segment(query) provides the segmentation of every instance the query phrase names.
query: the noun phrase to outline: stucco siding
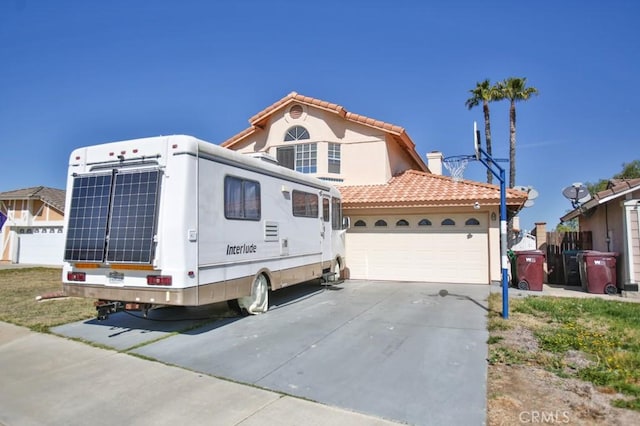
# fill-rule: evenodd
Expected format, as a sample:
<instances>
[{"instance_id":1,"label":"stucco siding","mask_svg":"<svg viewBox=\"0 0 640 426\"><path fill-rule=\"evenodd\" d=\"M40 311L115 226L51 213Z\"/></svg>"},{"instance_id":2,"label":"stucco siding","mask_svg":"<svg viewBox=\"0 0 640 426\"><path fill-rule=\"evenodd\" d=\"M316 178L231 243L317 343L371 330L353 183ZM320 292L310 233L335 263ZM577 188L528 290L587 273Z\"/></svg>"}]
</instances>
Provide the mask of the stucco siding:
<instances>
[{"instance_id":1,"label":"stucco siding","mask_svg":"<svg viewBox=\"0 0 640 426\"><path fill-rule=\"evenodd\" d=\"M395 141L393 137L387 135L388 162L389 162L391 176L402 172L408 169L412 168L412 164L413 162L407 151L401 148L397 141Z\"/></svg>"},{"instance_id":2,"label":"stucco siding","mask_svg":"<svg viewBox=\"0 0 640 426\"><path fill-rule=\"evenodd\" d=\"M372 140L366 143L356 143L346 144L342 146L343 158L342 160L343 174L346 177L342 184L347 185L374 185L387 183L391 177L389 166L386 143L382 140Z\"/></svg>"}]
</instances>

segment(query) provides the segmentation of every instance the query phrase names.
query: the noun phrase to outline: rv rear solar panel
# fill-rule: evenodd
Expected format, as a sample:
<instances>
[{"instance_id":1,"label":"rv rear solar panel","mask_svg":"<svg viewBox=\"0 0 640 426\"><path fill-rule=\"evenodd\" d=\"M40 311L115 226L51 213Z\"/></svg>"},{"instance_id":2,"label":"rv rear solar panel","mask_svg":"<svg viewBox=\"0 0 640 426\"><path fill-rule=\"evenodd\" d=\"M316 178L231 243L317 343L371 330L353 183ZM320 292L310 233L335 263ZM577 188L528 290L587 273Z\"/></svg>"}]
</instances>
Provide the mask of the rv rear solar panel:
<instances>
[{"instance_id":1,"label":"rv rear solar panel","mask_svg":"<svg viewBox=\"0 0 640 426\"><path fill-rule=\"evenodd\" d=\"M157 169L104 175L88 175L75 177L74 182L64 260L71 261L138 263L150 263L152 258L156 220L160 173Z\"/></svg>"},{"instance_id":2,"label":"rv rear solar panel","mask_svg":"<svg viewBox=\"0 0 640 426\"><path fill-rule=\"evenodd\" d=\"M116 175L109 227L109 239L107 247L107 262L138 263L150 263L152 254L154 234L155 230L157 198L159 185L159 174L157 170L143 172L129 173L120 173Z\"/></svg>"},{"instance_id":3,"label":"rv rear solar panel","mask_svg":"<svg viewBox=\"0 0 640 426\"><path fill-rule=\"evenodd\" d=\"M102 175L78 176L74 178L71 206L70 208L64 259L74 261L100 262L104 259L105 239L107 226L112 175Z\"/></svg>"}]
</instances>

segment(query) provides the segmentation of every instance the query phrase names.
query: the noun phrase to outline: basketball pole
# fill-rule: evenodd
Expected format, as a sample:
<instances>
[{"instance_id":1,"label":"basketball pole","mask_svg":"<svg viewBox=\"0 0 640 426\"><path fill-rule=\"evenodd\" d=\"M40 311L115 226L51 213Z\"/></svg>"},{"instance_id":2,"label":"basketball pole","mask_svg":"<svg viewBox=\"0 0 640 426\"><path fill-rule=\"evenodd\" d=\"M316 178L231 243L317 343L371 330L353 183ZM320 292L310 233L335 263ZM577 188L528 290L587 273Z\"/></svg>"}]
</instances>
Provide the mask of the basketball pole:
<instances>
[{"instance_id":1,"label":"basketball pole","mask_svg":"<svg viewBox=\"0 0 640 426\"><path fill-rule=\"evenodd\" d=\"M504 319L508 319L509 315L508 288L508 270L507 266L508 262L507 253L507 221L506 198L506 183L505 170L478 144L476 147L477 153L477 159L500 181L500 214L501 256L502 278L502 315Z\"/></svg>"}]
</instances>

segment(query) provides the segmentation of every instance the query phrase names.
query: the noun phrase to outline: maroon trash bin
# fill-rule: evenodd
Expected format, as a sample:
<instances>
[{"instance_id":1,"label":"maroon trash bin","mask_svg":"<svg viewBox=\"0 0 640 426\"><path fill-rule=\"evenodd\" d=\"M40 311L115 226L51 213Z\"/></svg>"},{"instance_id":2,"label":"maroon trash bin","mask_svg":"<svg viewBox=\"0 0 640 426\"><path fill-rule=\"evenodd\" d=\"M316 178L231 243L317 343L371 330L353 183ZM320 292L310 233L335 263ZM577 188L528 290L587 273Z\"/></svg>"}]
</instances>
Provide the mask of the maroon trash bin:
<instances>
[{"instance_id":1,"label":"maroon trash bin","mask_svg":"<svg viewBox=\"0 0 640 426\"><path fill-rule=\"evenodd\" d=\"M543 251L539 250L531 250L529 251L519 251L515 252L516 262L516 266L517 288L524 290L542 291L544 279L544 269L545 255Z\"/></svg>"},{"instance_id":2,"label":"maroon trash bin","mask_svg":"<svg viewBox=\"0 0 640 426\"><path fill-rule=\"evenodd\" d=\"M617 294L616 258L619 253L611 252L589 251L578 252L578 261L583 290L590 293L601 294Z\"/></svg>"}]
</instances>

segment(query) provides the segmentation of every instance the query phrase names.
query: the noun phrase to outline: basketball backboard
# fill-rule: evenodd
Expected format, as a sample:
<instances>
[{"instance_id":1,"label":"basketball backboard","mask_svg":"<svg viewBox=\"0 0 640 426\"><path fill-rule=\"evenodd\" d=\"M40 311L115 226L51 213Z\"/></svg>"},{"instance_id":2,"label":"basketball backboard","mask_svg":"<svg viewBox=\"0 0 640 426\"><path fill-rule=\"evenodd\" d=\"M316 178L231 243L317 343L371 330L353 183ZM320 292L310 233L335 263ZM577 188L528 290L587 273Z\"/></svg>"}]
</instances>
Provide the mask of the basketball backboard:
<instances>
[{"instance_id":1,"label":"basketball backboard","mask_svg":"<svg viewBox=\"0 0 640 426\"><path fill-rule=\"evenodd\" d=\"M474 121L474 150L476 158L476 160L480 160L480 148L481 144L480 137L480 133L477 128L477 122Z\"/></svg>"}]
</instances>

